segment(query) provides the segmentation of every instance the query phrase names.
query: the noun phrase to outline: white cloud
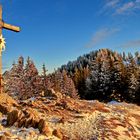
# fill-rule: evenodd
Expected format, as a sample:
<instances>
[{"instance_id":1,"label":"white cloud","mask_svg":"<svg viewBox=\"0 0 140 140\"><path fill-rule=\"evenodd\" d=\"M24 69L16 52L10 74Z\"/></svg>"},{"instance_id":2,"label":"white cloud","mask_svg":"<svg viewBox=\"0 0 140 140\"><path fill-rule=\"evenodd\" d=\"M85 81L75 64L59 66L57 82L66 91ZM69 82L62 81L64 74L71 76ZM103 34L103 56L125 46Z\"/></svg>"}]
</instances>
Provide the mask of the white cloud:
<instances>
[{"instance_id":1,"label":"white cloud","mask_svg":"<svg viewBox=\"0 0 140 140\"><path fill-rule=\"evenodd\" d=\"M105 14L109 12L111 8L112 10L116 8L119 3L120 0L105 0L104 6L103 6L99 12L99 14Z\"/></svg>"},{"instance_id":2,"label":"white cloud","mask_svg":"<svg viewBox=\"0 0 140 140\"><path fill-rule=\"evenodd\" d=\"M140 3L140 0L136 0L136 3Z\"/></svg>"},{"instance_id":3,"label":"white cloud","mask_svg":"<svg viewBox=\"0 0 140 140\"><path fill-rule=\"evenodd\" d=\"M112 8L116 6L118 5L116 4L118 4L120 0L108 0L106 3L105 7L112 7Z\"/></svg>"},{"instance_id":4,"label":"white cloud","mask_svg":"<svg viewBox=\"0 0 140 140\"><path fill-rule=\"evenodd\" d=\"M120 7L117 9L116 10L116 14L128 14L135 11L136 9L140 9L140 1L138 0L136 1L132 1L124 4Z\"/></svg>"},{"instance_id":5,"label":"white cloud","mask_svg":"<svg viewBox=\"0 0 140 140\"><path fill-rule=\"evenodd\" d=\"M119 14L123 14L125 12L134 8L135 4L134 2L129 2L127 3L126 3L117 9L116 8L116 13Z\"/></svg>"},{"instance_id":6,"label":"white cloud","mask_svg":"<svg viewBox=\"0 0 140 140\"><path fill-rule=\"evenodd\" d=\"M91 48L89 47L93 47L101 43L106 39L115 33L119 31L119 29L117 28L105 28L101 29L96 32L95 33L92 38L91 40L86 47Z\"/></svg>"},{"instance_id":7,"label":"white cloud","mask_svg":"<svg viewBox=\"0 0 140 140\"><path fill-rule=\"evenodd\" d=\"M138 40L131 40L123 44L122 47L125 48L136 47L140 47L140 39L136 39Z\"/></svg>"},{"instance_id":8,"label":"white cloud","mask_svg":"<svg viewBox=\"0 0 140 140\"><path fill-rule=\"evenodd\" d=\"M128 15L134 12L139 9L140 11L140 0L130 0L126 2L125 0L106 0L105 4L103 8L104 9L109 10L107 11L112 10L114 16L115 15Z\"/></svg>"}]
</instances>

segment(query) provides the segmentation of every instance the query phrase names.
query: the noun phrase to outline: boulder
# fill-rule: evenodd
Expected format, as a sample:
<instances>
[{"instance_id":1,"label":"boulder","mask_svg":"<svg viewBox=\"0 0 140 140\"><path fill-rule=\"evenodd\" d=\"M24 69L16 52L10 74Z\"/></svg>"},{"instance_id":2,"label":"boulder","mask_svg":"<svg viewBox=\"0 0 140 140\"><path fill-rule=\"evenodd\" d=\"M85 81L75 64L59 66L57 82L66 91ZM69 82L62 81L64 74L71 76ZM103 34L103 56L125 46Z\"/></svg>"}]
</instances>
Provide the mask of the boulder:
<instances>
[{"instance_id":1,"label":"boulder","mask_svg":"<svg viewBox=\"0 0 140 140\"><path fill-rule=\"evenodd\" d=\"M25 108L25 109L21 111L19 110L13 110L12 112L8 113L7 120L7 125L10 126L11 126L16 122L18 127L25 127L29 128L27 127L32 127L36 128L38 125L39 121L39 117L38 112L30 108Z\"/></svg>"},{"instance_id":2,"label":"boulder","mask_svg":"<svg viewBox=\"0 0 140 140\"><path fill-rule=\"evenodd\" d=\"M8 137L12 137L12 134L10 132L6 131L5 133L4 131L4 135Z\"/></svg>"},{"instance_id":3,"label":"boulder","mask_svg":"<svg viewBox=\"0 0 140 140\"><path fill-rule=\"evenodd\" d=\"M0 131L4 130L3 129L3 127L0 123Z\"/></svg>"},{"instance_id":4,"label":"boulder","mask_svg":"<svg viewBox=\"0 0 140 140\"><path fill-rule=\"evenodd\" d=\"M54 99L62 99L63 97L62 93L58 92L55 92L54 89L48 89L44 92L44 96Z\"/></svg>"},{"instance_id":5,"label":"boulder","mask_svg":"<svg viewBox=\"0 0 140 140\"><path fill-rule=\"evenodd\" d=\"M0 111L1 113L6 114L10 112L11 111L11 107L9 106L5 103L1 103L0 106Z\"/></svg>"},{"instance_id":6,"label":"boulder","mask_svg":"<svg viewBox=\"0 0 140 140\"><path fill-rule=\"evenodd\" d=\"M52 134L62 140L63 139L63 135L61 131L59 130L61 129L55 129Z\"/></svg>"},{"instance_id":7,"label":"boulder","mask_svg":"<svg viewBox=\"0 0 140 140\"><path fill-rule=\"evenodd\" d=\"M44 96L52 98L57 99L57 97L55 91L52 89L48 89L44 92Z\"/></svg>"},{"instance_id":8,"label":"boulder","mask_svg":"<svg viewBox=\"0 0 140 140\"><path fill-rule=\"evenodd\" d=\"M23 113L21 111L17 110L13 110L12 112L8 113L7 120L7 124L8 126L12 126L15 122L19 121L23 116Z\"/></svg>"},{"instance_id":9,"label":"boulder","mask_svg":"<svg viewBox=\"0 0 140 140\"><path fill-rule=\"evenodd\" d=\"M0 136L0 140L7 140L6 136L5 135L1 135L3 136Z\"/></svg>"},{"instance_id":10,"label":"boulder","mask_svg":"<svg viewBox=\"0 0 140 140\"><path fill-rule=\"evenodd\" d=\"M5 93L1 93L0 96L0 112L4 114L6 114L12 111L13 109L14 108L19 106L18 103L7 94Z\"/></svg>"},{"instance_id":11,"label":"boulder","mask_svg":"<svg viewBox=\"0 0 140 140\"><path fill-rule=\"evenodd\" d=\"M40 117L37 111L36 111L31 108L27 108L23 110L23 116L18 122L18 126L21 127L28 127L26 128L31 127L32 127L36 128L39 122L39 119Z\"/></svg>"},{"instance_id":12,"label":"boulder","mask_svg":"<svg viewBox=\"0 0 140 140\"><path fill-rule=\"evenodd\" d=\"M43 119L40 119L38 126L38 128L41 134L42 133L43 135L50 136L52 135L52 132L48 126L47 122Z\"/></svg>"}]
</instances>

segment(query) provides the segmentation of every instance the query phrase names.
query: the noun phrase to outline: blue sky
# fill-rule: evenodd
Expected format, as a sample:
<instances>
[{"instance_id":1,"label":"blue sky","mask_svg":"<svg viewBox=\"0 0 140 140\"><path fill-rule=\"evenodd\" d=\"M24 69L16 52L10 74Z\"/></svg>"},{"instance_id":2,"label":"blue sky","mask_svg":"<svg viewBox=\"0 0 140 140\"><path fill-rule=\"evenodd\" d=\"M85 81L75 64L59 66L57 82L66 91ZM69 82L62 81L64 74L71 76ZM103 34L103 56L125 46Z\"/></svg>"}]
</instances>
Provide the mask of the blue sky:
<instances>
[{"instance_id":1,"label":"blue sky","mask_svg":"<svg viewBox=\"0 0 140 140\"><path fill-rule=\"evenodd\" d=\"M30 56L34 61L36 65L39 70L41 69L43 63L45 63L48 70L52 72L54 68L56 68L66 63L70 60L75 60L78 56L89 52L95 50L102 48L109 48L116 51L121 52L123 51L128 52L134 52L140 50L140 0L0 0L3 5L3 20L8 23L20 26L22 30L20 33L15 33L7 30L3 30L3 35L6 40L6 50L3 54L3 70L10 68L14 60L16 60L21 55L25 57Z\"/></svg>"}]
</instances>

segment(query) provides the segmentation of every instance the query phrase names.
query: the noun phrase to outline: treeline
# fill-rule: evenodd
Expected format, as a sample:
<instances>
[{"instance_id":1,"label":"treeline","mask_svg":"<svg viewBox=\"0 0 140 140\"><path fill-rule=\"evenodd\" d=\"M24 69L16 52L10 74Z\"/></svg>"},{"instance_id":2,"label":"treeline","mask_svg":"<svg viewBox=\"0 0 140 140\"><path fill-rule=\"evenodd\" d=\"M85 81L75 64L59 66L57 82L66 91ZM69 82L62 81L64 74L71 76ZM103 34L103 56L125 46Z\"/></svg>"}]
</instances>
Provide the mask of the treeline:
<instances>
[{"instance_id":1,"label":"treeline","mask_svg":"<svg viewBox=\"0 0 140 140\"><path fill-rule=\"evenodd\" d=\"M41 93L47 94L47 89L53 89L65 95L69 96L73 98L79 98L83 99L92 100L96 99L100 101L107 102L114 100L122 102L123 101L140 104L140 55L137 51L134 56L130 53L126 54L124 53L120 54L116 52L112 51L108 49L102 49L100 50L91 52L91 53L78 57L76 61L68 62L68 64L62 66L53 73L51 74L46 74L47 70L44 64L42 70L42 74L39 74L37 69L33 61L29 57L24 65L24 58L21 56L16 64L14 63L10 71L6 71L4 74L4 82L5 80L4 88L5 92L14 96L19 97L19 99L26 99L31 97L36 96Z\"/></svg>"},{"instance_id":2,"label":"treeline","mask_svg":"<svg viewBox=\"0 0 140 140\"><path fill-rule=\"evenodd\" d=\"M108 49L102 49L98 51L94 51L88 54L79 57L76 61L70 62L69 61L67 65L63 65L60 69L61 70L66 70L67 72L73 80L78 91L79 95L82 99L86 99L90 100L97 99L100 101L102 101L106 102L114 100L122 102L123 101L140 104L140 56L139 52L136 52L134 56L130 53L126 55L123 51L123 55L116 52L114 52Z\"/></svg>"},{"instance_id":3,"label":"treeline","mask_svg":"<svg viewBox=\"0 0 140 140\"><path fill-rule=\"evenodd\" d=\"M73 81L67 74L67 73L64 69L62 72L58 71L55 72L55 73L48 75L46 74L47 70L44 64L43 63L42 70L42 74L40 75L33 61L28 57L25 66L24 63L24 59L21 55L21 57L19 57L18 62L13 64L11 69L10 71L6 71L3 75L4 79L4 92L8 93L11 96L15 98L22 99L26 99L40 95L44 94L46 97L49 92L48 90L53 89L57 92L62 92L60 93L73 98L79 98L78 94Z\"/></svg>"}]
</instances>

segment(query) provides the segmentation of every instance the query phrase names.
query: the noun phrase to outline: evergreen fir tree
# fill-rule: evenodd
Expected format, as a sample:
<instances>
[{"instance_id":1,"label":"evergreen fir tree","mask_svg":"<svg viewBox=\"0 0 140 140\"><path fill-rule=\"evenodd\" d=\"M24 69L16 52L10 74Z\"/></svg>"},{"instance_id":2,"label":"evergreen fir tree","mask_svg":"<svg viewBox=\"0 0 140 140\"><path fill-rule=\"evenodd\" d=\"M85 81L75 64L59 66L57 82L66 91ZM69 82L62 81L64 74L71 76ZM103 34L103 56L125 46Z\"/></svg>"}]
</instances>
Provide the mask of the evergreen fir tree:
<instances>
[{"instance_id":1,"label":"evergreen fir tree","mask_svg":"<svg viewBox=\"0 0 140 140\"><path fill-rule=\"evenodd\" d=\"M41 79L42 81L41 80L42 85L41 83L42 87L42 91L44 91L45 92L48 88L48 83L49 83L46 72L47 72L45 65L46 64L43 64L42 71Z\"/></svg>"},{"instance_id":2,"label":"evergreen fir tree","mask_svg":"<svg viewBox=\"0 0 140 140\"><path fill-rule=\"evenodd\" d=\"M21 90L22 87L23 89L24 85L23 79L24 73L24 58L21 56L20 58L19 56L18 63L19 64L15 64L15 62L12 66L11 70L8 72L7 77L5 77L5 81L4 90L6 92L10 95L14 97L15 97L20 94Z\"/></svg>"},{"instance_id":3,"label":"evergreen fir tree","mask_svg":"<svg viewBox=\"0 0 140 140\"><path fill-rule=\"evenodd\" d=\"M23 79L24 83L24 87L21 89L20 98L21 99L25 99L36 96L41 92L41 78L39 77L37 68L35 66L33 61L28 57L26 66L25 66Z\"/></svg>"}]
</instances>

